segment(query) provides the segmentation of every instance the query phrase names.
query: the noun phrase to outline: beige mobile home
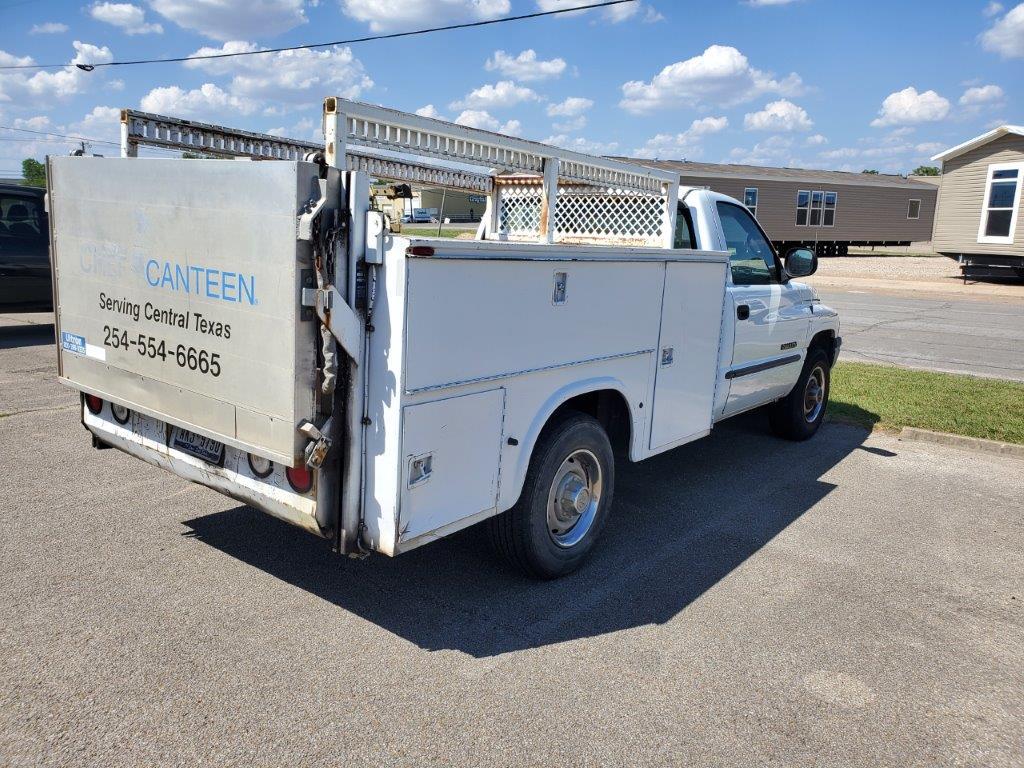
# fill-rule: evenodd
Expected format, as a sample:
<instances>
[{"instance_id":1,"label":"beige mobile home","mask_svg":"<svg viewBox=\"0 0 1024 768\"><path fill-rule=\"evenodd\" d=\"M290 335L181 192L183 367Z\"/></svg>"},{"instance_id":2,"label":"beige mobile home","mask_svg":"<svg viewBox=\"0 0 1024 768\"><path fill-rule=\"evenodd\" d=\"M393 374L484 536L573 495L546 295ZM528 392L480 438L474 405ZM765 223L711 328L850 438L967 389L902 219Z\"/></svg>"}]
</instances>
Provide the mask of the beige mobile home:
<instances>
[{"instance_id":1,"label":"beige mobile home","mask_svg":"<svg viewBox=\"0 0 1024 768\"><path fill-rule=\"evenodd\" d=\"M744 201L779 250L801 245L814 246L819 255L844 255L850 245L906 245L931 239L937 192L935 184L897 175L691 162L634 160L648 165L679 172L681 185L707 188Z\"/></svg>"},{"instance_id":2,"label":"beige mobile home","mask_svg":"<svg viewBox=\"0 0 1024 768\"><path fill-rule=\"evenodd\" d=\"M942 162L943 169L933 239L935 251L959 258L966 271L973 267L974 273L1024 277L1024 227L1019 225L1022 202L1021 190L1024 179L1024 126L1004 125L937 155L932 159Z\"/></svg>"}]
</instances>

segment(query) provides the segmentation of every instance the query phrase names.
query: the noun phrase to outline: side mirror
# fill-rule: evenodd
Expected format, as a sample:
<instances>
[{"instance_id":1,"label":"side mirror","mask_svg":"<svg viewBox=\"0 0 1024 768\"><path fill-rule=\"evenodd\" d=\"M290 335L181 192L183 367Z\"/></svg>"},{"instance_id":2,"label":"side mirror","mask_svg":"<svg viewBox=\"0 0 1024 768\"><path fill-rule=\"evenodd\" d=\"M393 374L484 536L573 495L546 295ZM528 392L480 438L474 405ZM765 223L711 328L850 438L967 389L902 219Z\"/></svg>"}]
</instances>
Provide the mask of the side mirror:
<instances>
[{"instance_id":1,"label":"side mirror","mask_svg":"<svg viewBox=\"0 0 1024 768\"><path fill-rule=\"evenodd\" d=\"M818 260L813 251L805 248L794 248L789 251L786 256L784 262L784 267L787 274L791 277L806 277L815 273L818 265Z\"/></svg>"}]
</instances>

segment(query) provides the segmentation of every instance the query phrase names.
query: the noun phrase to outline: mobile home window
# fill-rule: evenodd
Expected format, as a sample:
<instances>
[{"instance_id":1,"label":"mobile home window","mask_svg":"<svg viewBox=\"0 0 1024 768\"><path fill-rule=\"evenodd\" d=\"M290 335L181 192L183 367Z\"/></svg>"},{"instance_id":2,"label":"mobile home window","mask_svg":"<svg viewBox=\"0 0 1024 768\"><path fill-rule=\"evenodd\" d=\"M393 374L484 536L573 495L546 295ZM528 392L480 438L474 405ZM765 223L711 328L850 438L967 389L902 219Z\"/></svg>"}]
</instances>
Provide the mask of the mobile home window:
<instances>
[{"instance_id":1,"label":"mobile home window","mask_svg":"<svg viewBox=\"0 0 1024 768\"><path fill-rule=\"evenodd\" d=\"M797 193L796 226L807 226L808 222L808 211L810 199L810 191L800 190Z\"/></svg>"},{"instance_id":2,"label":"mobile home window","mask_svg":"<svg viewBox=\"0 0 1024 768\"><path fill-rule=\"evenodd\" d=\"M920 209L921 201L918 199L909 199L908 206L907 219L920 219Z\"/></svg>"},{"instance_id":3,"label":"mobile home window","mask_svg":"<svg viewBox=\"0 0 1024 768\"><path fill-rule=\"evenodd\" d=\"M822 225L828 227L833 227L835 223L835 219L837 203L837 192L826 191L824 194L824 208Z\"/></svg>"},{"instance_id":4,"label":"mobile home window","mask_svg":"<svg viewBox=\"0 0 1024 768\"><path fill-rule=\"evenodd\" d=\"M810 217L809 222L810 226L821 226L822 211L824 195L823 191L813 191L811 194Z\"/></svg>"},{"instance_id":5,"label":"mobile home window","mask_svg":"<svg viewBox=\"0 0 1024 768\"><path fill-rule=\"evenodd\" d=\"M1024 174L1024 164L1006 165L1002 164L989 166L985 195L978 238L978 242L1005 243L1013 243L1015 228L1020 198L1021 181Z\"/></svg>"},{"instance_id":6,"label":"mobile home window","mask_svg":"<svg viewBox=\"0 0 1024 768\"><path fill-rule=\"evenodd\" d=\"M757 217L758 193L758 188L745 188L744 193L744 204L755 218Z\"/></svg>"}]
</instances>

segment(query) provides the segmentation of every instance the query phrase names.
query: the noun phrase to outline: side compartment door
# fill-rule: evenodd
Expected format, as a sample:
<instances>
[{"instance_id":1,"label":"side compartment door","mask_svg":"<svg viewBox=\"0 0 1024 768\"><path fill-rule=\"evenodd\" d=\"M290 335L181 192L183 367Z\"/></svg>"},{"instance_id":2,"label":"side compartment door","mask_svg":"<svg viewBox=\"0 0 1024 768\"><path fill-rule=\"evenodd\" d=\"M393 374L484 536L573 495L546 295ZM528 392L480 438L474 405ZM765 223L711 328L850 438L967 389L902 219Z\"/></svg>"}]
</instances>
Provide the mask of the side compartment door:
<instances>
[{"instance_id":1,"label":"side compartment door","mask_svg":"<svg viewBox=\"0 0 1024 768\"><path fill-rule=\"evenodd\" d=\"M730 388L724 414L726 416L769 402L787 393L799 375L810 317L810 310L795 291L779 283L774 253L764 233L746 209L733 203L716 201L726 249L730 252L729 310L734 324L734 345L731 365L725 373Z\"/></svg>"},{"instance_id":2,"label":"side compartment door","mask_svg":"<svg viewBox=\"0 0 1024 768\"><path fill-rule=\"evenodd\" d=\"M402 447L402 484L399 541L406 541L484 511L494 508L497 502L505 394L503 387L491 390L407 406L403 410Z\"/></svg>"},{"instance_id":3,"label":"side compartment door","mask_svg":"<svg viewBox=\"0 0 1024 768\"><path fill-rule=\"evenodd\" d=\"M718 363L722 308L726 265L721 263L669 262L666 267L657 363L650 441L650 450L659 450L706 433L711 427Z\"/></svg>"}]
</instances>

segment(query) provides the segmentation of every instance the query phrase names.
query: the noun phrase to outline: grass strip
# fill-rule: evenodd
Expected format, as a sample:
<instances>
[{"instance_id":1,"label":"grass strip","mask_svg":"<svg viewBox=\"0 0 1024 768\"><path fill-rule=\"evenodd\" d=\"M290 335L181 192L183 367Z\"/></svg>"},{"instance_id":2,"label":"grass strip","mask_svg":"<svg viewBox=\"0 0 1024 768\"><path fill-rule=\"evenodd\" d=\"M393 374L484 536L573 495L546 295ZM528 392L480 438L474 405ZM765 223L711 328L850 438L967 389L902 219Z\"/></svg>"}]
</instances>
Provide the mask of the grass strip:
<instances>
[{"instance_id":1,"label":"grass strip","mask_svg":"<svg viewBox=\"0 0 1024 768\"><path fill-rule=\"evenodd\" d=\"M855 362L840 362L832 371L828 416L834 420L890 430L899 430L906 426L1024 445L1024 383L909 369Z\"/></svg>"}]
</instances>

